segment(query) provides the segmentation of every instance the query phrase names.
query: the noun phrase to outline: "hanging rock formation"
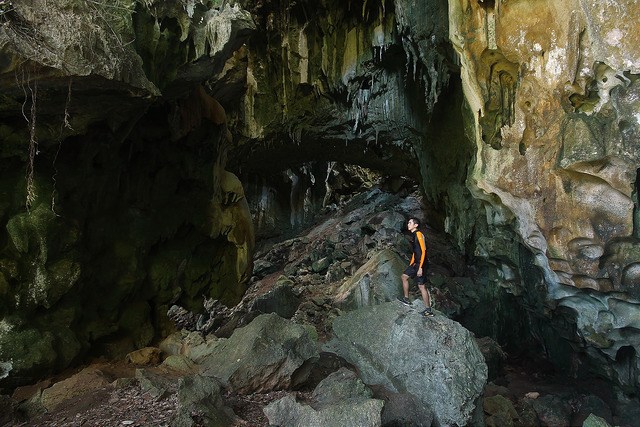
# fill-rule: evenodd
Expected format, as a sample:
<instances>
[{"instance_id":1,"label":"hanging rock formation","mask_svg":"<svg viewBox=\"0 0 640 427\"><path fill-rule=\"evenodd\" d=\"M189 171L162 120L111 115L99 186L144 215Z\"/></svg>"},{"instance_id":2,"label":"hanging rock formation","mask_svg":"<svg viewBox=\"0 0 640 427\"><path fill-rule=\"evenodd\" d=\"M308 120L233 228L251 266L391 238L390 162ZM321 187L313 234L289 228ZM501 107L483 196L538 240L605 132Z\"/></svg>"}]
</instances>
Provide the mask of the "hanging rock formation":
<instances>
[{"instance_id":1,"label":"hanging rock formation","mask_svg":"<svg viewBox=\"0 0 640 427\"><path fill-rule=\"evenodd\" d=\"M490 229L496 230L509 226L532 256L542 276L524 293L532 293L534 286L543 285L547 318L575 348L583 348L605 374L626 386L638 388L640 309L638 287L639 237L637 172L640 165L640 78L640 51L636 1L603 2L569 1L565 2L491 1L458 0L450 2L451 40L460 57L462 81L470 111L466 118L474 123L475 161L467 182L473 195L484 202ZM518 258L496 263L505 273L517 271ZM582 363L565 355L556 357L577 373ZM498 256L503 249L498 245L480 254L488 259ZM574 333L560 325L568 320L576 327ZM545 346L552 346L552 341L543 339Z\"/></svg>"},{"instance_id":2,"label":"hanging rock formation","mask_svg":"<svg viewBox=\"0 0 640 427\"><path fill-rule=\"evenodd\" d=\"M476 322L476 328L514 346L524 334L540 343L547 357L577 375L584 369L593 369L633 391L638 388L639 363L640 215L638 207L640 52L634 0L616 2L496 0L410 0L234 1L36 0L32 2L7 1L0 3L0 195L0 381L9 387L67 367L89 353L122 354L172 330L165 316L170 303L198 310L204 296L234 305L244 292L252 267L255 222L262 237L301 227L321 209L337 208L345 199L340 191L371 179L353 164L419 181L435 215L429 221L448 230L482 276L476 293L485 301L486 322ZM312 269L324 272L326 260L314 259Z\"/></svg>"}]
</instances>

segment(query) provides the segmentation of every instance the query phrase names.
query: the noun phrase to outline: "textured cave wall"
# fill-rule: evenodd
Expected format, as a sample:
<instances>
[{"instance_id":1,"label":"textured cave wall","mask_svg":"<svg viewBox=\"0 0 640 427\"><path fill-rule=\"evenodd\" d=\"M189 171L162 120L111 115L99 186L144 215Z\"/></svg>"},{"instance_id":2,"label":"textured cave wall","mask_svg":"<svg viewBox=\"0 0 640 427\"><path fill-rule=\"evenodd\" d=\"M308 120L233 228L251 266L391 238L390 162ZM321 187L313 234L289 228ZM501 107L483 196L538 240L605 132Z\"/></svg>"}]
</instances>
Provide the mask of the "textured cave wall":
<instances>
[{"instance_id":1,"label":"textured cave wall","mask_svg":"<svg viewBox=\"0 0 640 427\"><path fill-rule=\"evenodd\" d=\"M450 1L450 38L460 56L463 89L472 114L466 116L474 126L475 162L468 186L485 205L490 229L512 229L542 272L539 281L523 280L527 293L535 294L534 287L544 287L544 304L533 310L541 323L532 327L552 358L575 373L589 365L588 360L566 352L553 352L556 337L561 335L574 350L590 355L591 367L632 389L639 386L637 373L640 366L639 247L637 221L637 170L640 165L640 78L640 49L636 2L538 1L494 1L458 0ZM499 245L485 246L482 255L490 259L500 252ZM515 270L518 263L514 256L503 258L504 270Z\"/></svg>"},{"instance_id":2,"label":"textured cave wall","mask_svg":"<svg viewBox=\"0 0 640 427\"><path fill-rule=\"evenodd\" d=\"M66 366L98 344L101 352L116 353L144 344L162 331L165 306L173 301L192 307L203 294L232 302L242 293L246 272L250 271L253 233L242 186L226 169L260 171L276 169L291 181L289 203L296 183L318 176L317 187L343 164L360 164L398 176L420 176L415 150L424 142L425 120L448 81L445 2L281 2L246 3L254 11L260 36L243 46L255 22L238 4L214 2L83 2L60 0L13 4L1 10L2 162L12 171L4 179L2 218L7 225L1 239L3 311L0 354L2 376L16 383ZM339 197L340 184L333 184L333 196L320 191L313 193L312 203L319 207ZM296 209L287 212L296 225L307 213L306 197L298 197ZM411 34L409 25L426 24L419 33ZM27 343L35 337L40 343L37 351ZM192 92L197 83L204 83L205 91ZM230 128L239 146L231 144ZM343 162L329 171L333 161Z\"/></svg>"},{"instance_id":3,"label":"textured cave wall","mask_svg":"<svg viewBox=\"0 0 640 427\"><path fill-rule=\"evenodd\" d=\"M243 292L253 249L252 215L263 237L277 230L277 217L298 227L312 211L340 200L339 187L351 188L364 182L333 182L329 198L324 180L348 181L359 173L343 165L361 165L390 176L419 181L434 210L430 222L443 226L475 262L479 287L493 304L472 317L479 332L516 344L524 332L537 338L550 358L575 374L588 364L627 387L637 387L640 270L638 193L639 131L638 35L631 0L614 3L451 0L309 1L116 1L35 0L31 2L3 2L0 11L0 195L0 306L0 381L14 384L66 366L92 348L112 354L146 343L166 327L162 317L172 301L194 308L203 294L233 303Z\"/></svg>"},{"instance_id":4,"label":"textured cave wall","mask_svg":"<svg viewBox=\"0 0 640 427\"><path fill-rule=\"evenodd\" d=\"M255 27L249 14L238 7L217 8L213 3L171 2L37 0L29 2L3 2L0 12L0 221L0 386L14 386L64 368L90 353L117 355L145 345L171 327L165 315L172 302L196 309L205 295L232 304L242 296L252 265L254 234L248 206L239 179L226 170L227 154L233 143L223 106L197 83L214 79Z\"/></svg>"},{"instance_id":5,"label":"textured cave wall","mask_svg":"<svg viewBox=\"0 0 640 427\"><path fill-rule=\"evenodd\" d=\"M429 120L440 97L457 92L449 78L456 65L452 63L453 53L447 39L448 26L446 1L283 1L244 2L254 15L260 36L250 40L241 60L246 62L246 75L237 72L228 74L246 79L247 90L239 111L227 110L240 135L241 144L230 152L230 168L238 173L252 194L256 223L261 227L265 207L275 212L266 221L279 222L273 216L286 217L289 209L297 209L292 203L299 183L312 187L310 200L316 208L326 206L324 182L327 178L337 181L336 187L344 186L349 174L339 173L330 165L360 165L388 176L426 183L441 205L450 183L448 171L444 180L430 179L438 175L435 171L425 180L426 161L420 164L420 158L432 143L429 132L440 123ZM460 167L462 178L456 174L455 183L463 194L466 168ZM442 169L457 164L452 159ZM460 125L460 112L453 109ZM327 181L326 187L331 189L335 185ZM455 129L454 120L449 120L450 126ZM445 147L448 141L440 138Z\"/></svg>"}]
</instances>

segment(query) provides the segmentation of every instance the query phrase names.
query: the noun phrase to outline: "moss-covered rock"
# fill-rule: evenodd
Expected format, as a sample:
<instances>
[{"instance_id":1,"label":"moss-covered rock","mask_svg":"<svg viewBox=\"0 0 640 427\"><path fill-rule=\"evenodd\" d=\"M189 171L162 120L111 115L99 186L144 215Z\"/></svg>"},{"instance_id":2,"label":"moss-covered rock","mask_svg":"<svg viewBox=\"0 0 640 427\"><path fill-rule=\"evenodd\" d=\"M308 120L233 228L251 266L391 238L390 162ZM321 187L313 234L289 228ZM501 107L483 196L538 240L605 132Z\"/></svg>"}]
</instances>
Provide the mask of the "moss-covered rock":
<instances>
[{"instance_id":1,"label":"moss-covered rock","mask_svg":"<svg viewBox=\"0 0 640 427\"><path fill-rule=\"evenodd\" d=\"M253 230L239 180L225 170L231 138L223 106L198 84L222 71L227 58L244 42L254 27L250 15L242 8L211 2L143 2L124 0L114 4L69 0L39 1L18 4L1 14L0 115L0 161L3 172L0 183L0 217L5 224L0 231L0 275L1 361L13 359L11 371L0 379L0 386L29 382L42 373L64 368L95 350L116 356L148 343L155 337L171 330L165 314L169 304L176 302L197 310L204 296L214 296L231 305L243 295L252 264ZM24 343L31 337L41 343L35 352Z\"/></svg>"},{"instance_id":2,"label":"moss-covered rock","mask_svg":"<svg viewBox=\"0 0 640 427\"><path fill-rule=\"evenodd\" d=\"M36 329L22 328L15 326L4 320L0 325L0 361L5 363L10 362L12 366L11 374L30 372L34 372L40 375L43 375L51 372L57 360L57 355L54 348L55 336L50 332L42 332Z\"/></svg>"}]
</instances>

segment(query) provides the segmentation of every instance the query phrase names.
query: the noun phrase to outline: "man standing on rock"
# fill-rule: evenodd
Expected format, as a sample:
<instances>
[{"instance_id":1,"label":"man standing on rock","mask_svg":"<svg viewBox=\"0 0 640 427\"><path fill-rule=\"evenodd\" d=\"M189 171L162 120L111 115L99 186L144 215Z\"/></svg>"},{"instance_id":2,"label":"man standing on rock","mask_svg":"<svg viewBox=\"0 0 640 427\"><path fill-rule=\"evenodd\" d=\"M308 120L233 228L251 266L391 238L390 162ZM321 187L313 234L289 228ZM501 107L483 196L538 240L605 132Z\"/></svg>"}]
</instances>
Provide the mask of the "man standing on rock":
<instances>
[{"instance_id":1,"label":"man standing on rock","mask_svg":"<svg viewBox=\"0 0 640 427\"><path fill-rule=\"evenodd\" d=\"M418 230L420 223L418 219L411 217L408 221L407 226L408 230L413 234L413 252L410 264L401 276L403 287L404 296L397 299L405 305L411 305L409 298L409 278L415 278L422 296L424 304L426 308L421 314L425 317L430 317L434 316L432 311L429 293L425 286L426 270L427 264L425 239L423 233Z\"/></svg>"}]
</instances>

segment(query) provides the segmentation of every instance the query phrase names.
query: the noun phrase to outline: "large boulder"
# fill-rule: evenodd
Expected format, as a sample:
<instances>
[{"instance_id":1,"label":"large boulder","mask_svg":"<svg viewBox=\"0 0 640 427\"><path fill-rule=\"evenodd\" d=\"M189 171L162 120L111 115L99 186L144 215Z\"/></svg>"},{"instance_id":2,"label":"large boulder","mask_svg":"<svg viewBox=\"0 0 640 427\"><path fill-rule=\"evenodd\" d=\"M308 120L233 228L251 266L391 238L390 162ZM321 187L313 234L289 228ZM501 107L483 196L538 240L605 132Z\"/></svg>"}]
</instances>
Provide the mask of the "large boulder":
<instances>
[{"instance_id":1,"label":"large boulder","mask_svg":"<svg viewBox=\"0 0 640 427\"><path fill-rule=\"evenodd\" d=\"M487 379L487 366L475 340L470 332L457 323L440 315L427 319L423 318L415 308L422 307L418 301L409 309L394 302L390 302L360 309L340 316L333 323L334 338L327 346L327 351L333 351L358 368L362 380L368 384L379 384L394 392L406 392L415 396L434 413L434 424L439 425L465 425L470 419L474 410L476 400L481 394Z\"/></svg>"},{"instance_id":2,"label":"large boulder","mask_svg":"<svg viewBox=\"0 0 640 427\"><path fill-rule=\"evenodd\" d=\"M316 332L312 328L299 325L273 314L264 314L257 317L248 325L234 331L230 338L219 340L209 353L198 361L205 369L205 375L214 376L222 380L224 385L239 393L265 392L277 389L284 389L304 381L308 375L312 362L319 358L316 340Z\"/></svg>"},{"instance_id":3,"label":"large boulder","mask_svg":"<svg viewBox=\"0 0 640 427\"><path fill-rule=\"evenodd\" d=\"M352 427L380 426L383 401L371 398L372 394L371 390L359 379L355 373L345 368L341 369L331 374L316 387L313 393L310 405L298 403L292 395L288 395L268 405L264 411L271 425L317 427L331 426Z\"/></svg>"}]
</instances>

